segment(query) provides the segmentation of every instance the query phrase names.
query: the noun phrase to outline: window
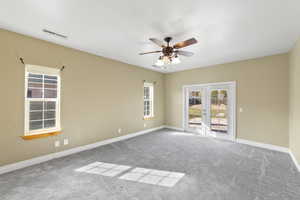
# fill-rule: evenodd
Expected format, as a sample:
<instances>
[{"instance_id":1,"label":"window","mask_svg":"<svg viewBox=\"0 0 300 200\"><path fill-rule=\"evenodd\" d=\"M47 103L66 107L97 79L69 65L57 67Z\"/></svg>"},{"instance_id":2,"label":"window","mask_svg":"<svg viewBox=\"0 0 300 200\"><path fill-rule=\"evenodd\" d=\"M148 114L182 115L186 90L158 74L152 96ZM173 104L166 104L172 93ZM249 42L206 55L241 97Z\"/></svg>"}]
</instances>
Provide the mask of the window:
<instances>
[{"instance_id":1,"label":"window","mask_svg":"<svg viewBox=\"0 0 300 200\"><path fill-rule=\"evenodd\" d=\"M58 69L30 65L26 65L25 76L25 136L32 135L48 133L58 131L60 131L60 74Z\"/></svg>"},{"instance_id":2,"label":"window","mask_svg":"<svg viewBox=\"0 0 300 200\"><path fill-rule=\"evenodd\" d=\"M154 100L153 102L154 96L154 90L153 83L144 83L144 119L150 118L154 117Z\"/></svg>"}]
</instances>

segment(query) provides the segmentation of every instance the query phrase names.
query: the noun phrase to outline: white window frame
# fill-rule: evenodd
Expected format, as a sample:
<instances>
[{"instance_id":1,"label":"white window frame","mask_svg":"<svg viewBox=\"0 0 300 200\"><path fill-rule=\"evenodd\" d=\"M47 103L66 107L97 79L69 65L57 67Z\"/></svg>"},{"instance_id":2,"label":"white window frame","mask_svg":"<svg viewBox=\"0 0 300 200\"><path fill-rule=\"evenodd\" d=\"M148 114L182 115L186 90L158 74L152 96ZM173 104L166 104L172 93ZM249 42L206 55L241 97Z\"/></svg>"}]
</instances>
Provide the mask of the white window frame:
<instances>
[{"instance_id":1,"label":"white window frame","mask_svg":"<svg viewBox=\"0 0 300 200\"><path fill-rule=\"evenodd\" d=\"M25 106L25 114L24 131L25 136L41 134L54 132L59 131L61 131L60 113L61 83L60 70L58 69L40 66L26 64L25 67L25 100L24 98ZM55 101L56 103L56 126L52 128L46 128L35 130L29 130L30 117L29 116L30 108L29 108L31 100L32 101ZM55 100L52 98L27 98L28 82L28 77L29 73L38 74L44 75L57 76L57 97Z\"/></svg>"},{"instance_id":2,"label":"white window frame","mask_svg":"<svg viewBox=\"0 0 300 200\"><path fill-rule=\"evenodd\" d=\"M144 84L144 88L147 87L149 88L149 99L145 99L145 95L144 93L143 103L144 101L143 107L144 105L144 119L151 118L155 117L154 116L154 85L153 83L149 83L145 82ZM145 102L148 101L149 101L150 112L149 115L145 115Z\"/></svg>"}]
</instances>

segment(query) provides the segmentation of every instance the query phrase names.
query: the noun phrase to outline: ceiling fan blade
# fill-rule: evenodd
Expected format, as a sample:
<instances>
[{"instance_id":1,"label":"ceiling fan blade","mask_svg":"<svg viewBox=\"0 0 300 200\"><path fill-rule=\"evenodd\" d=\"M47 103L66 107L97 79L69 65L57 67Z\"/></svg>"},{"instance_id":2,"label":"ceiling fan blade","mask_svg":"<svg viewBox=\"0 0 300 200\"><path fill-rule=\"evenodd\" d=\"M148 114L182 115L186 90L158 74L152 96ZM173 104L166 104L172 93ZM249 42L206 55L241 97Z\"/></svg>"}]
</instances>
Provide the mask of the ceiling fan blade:
<instances>
[{"instance_id":1,"label":"ceiling fan blade","mask_svg":"<svg viewBox=\"0 0 300 200\"><path fill-rule=\"evenodd\" d=\"M150 38L149 40L161 47L163 48L167 46L164 45L164 42L158 39L154 38Z\"/></svg>"},{"instance_id":2,"label":"ceiling fan blade","mask_svg":"<svg viewBox=\"0 0 300 200\"><path fill-rule=\"evenodd\" d=\"M182 48L187 46L192 45L198 42L197 41L195 38L192 38L185 41L181 42L180 42L176 44L175 44L173 48L177 49Z\"/></svg>"},{"instance_id":3,"label":"ceiling fan blade","mask_svg":"<svg viewBox=\"0 0 300 200\"><path fill-rule=\"evenodd\" d=\"M161 51L153 51L151 52L139 53L139 55L143 55L147 54L158 53L163 52Z\"/></svg>"},{"instance_id":4,"label":"ceiling fan blade","mask_svg":"<svg viewBox=\"0 0 300 200\"><path fill-rule=\"evenodd\" d=\"M180 55L188 57L192 56L195 54L193 52L185 51L177 50L179 51L174 51L179 55Z\"/></svg>"}]
</instances>

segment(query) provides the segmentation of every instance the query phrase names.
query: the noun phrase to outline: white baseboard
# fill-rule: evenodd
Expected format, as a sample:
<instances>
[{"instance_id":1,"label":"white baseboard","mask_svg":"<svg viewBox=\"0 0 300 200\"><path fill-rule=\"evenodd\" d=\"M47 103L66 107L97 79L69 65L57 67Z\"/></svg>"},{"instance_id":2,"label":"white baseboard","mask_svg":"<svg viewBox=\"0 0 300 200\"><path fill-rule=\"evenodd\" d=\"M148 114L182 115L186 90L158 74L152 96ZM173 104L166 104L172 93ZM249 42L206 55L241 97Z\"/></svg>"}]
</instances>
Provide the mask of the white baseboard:
<instances>
[{"instance_id":1,"label":"white baseboard","mask_svg":"<svg viewBox=\"0 0 300 200\"><path fill-rule=\"evenodd\" d=\"M293 151L289 151L289 153L295 165L299 172L300 172L300 165L292 152Z\"/></svg>"},{"instance_id":2,"label":"white baseboard","mask_svg":"<svg viewBox=\"0 0 300 200\"><path fill-rule=\"evenodd\" d=\"M237 138L235 141L235 142L248 145L262 148L270 150L277 151L285 153L288 153L291 157L295 165L299 172L300 172L300 165L293 154L290 150L290 149L285 147L274 145L262 143L252 141L248 140L240 139ZM174 130L179 131L184 131L184 129L182 128L175 127L166 125L165 128Z\"/></svg>"},{"instance_id":3,"label":"white baseboard","mask_svg":"<svg viewBox=\"0 0 300 200\"><path fill-rule=\"evenodd\" d=\"M236 142L238 143L245 144L258 147L267 149L271 150L276 151L287 153L291 152L290 151L289 148L284 147L275 145L268 144L256 142L242 139L238 139L237 137Z\"/></svg>"},{"instance_id":4,"label":"white baseboard","mask_svg":"<svg viewBox=\"0 0 300 200\"><path fill-rule=\"evenodd\" d=\"M87 145L77 147L63 151L46 155L27 160L7 165L0 167L0 174L2 174L6 173L20 169L45 162L53 159L62 157L70 155L76 153L88 150L116 142L124 140L138 136L152 132L158 130L165 128L165 126L161 126L159 127L153 128L145 130L130 134L110 139Z\"/></svg>"},{"instance_id":5,"label":"white baseboard","mask_svg":"<svg viewBox=\"0 0 300 200\"><path fill-rule=\"evenodd\" d=\"M167 126L166 124L165 128L178 131L184 131L184 129L182 128L180 128L172 126Z\"/></svg>"},{"instance_id":6,"label":"white baseboard","mask_svg":"<svg viewBox=\"0 0 300 200\"><path fill-rule=\"evenodd\" d=\"M116 142L124 140L145 134L158 130L165 128L166 128L178 131L185 131L183 130L185 129L176 127L168 126L161 126L159 127L153 128L126 135L110 139L87 145L77 147L67 150L38 157L31 159L11 164L0 167L0 174L2 174L6 173L27 167L45 162L53 159L62 157L88 150ZM300 173L300 166L292 152L288 149L289 148L279 146L261 143L251 141L242 139L236 139L237 144L238 143L245 144L258 147L281 152L288 153L291 157L296 166Z\"/></svg>"},{"instance_id":7,"label":"white baseboard","mask_svg":"<svg viewBox=\"0 0 300 200\"><path fill-rule=\"evenodd\" d=\"M271 150L278 151L286 153L290 153L290 152L289 148L284 147L275 145L268 144L256 142L248 140L242 139L236 138L238 139L230 140L231 141L236 141L238 143L245 144L253 146L267 149ZM165 128L174 130L179 131L184 131L184 129L183 128L173 127L175 126L170 126L166 125ZM217 139L219 139L218 137ZM221 137L220 139L222 139Z\"/></svg>"}]
</instances>

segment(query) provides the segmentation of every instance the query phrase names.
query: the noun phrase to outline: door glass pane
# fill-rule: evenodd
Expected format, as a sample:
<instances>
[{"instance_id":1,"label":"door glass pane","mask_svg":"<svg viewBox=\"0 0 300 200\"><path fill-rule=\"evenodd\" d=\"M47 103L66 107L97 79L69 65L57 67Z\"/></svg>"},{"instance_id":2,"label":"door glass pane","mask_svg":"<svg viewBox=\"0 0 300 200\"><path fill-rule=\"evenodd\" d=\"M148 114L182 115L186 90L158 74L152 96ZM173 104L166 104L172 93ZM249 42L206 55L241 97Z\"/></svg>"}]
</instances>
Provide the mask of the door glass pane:
<instances>
[{"instance_id":1,"label":"door glass pane","mask_svg":"<svg viewBox=\"0 0 300 200\"><path fill-rule=\"evenodd\" d=\"M189 109L188 107L189 116L188 114L189 120L188 118L189 127L200 129L202 128L202 107L201 92L199 91L189 91Z\"/></svg>"},{"instance_id":2,"label":"door glass pane","mask_svg":"<svg viewBox=\"0 0 300 200\"><path fill-rule=\"evenodd\" d=\"M213 90L211 93L211 109L210 107L211 115L211 131L219 133L227 134L228 132L228 94L227 90Z\"/></svg>"}]
</instances>

